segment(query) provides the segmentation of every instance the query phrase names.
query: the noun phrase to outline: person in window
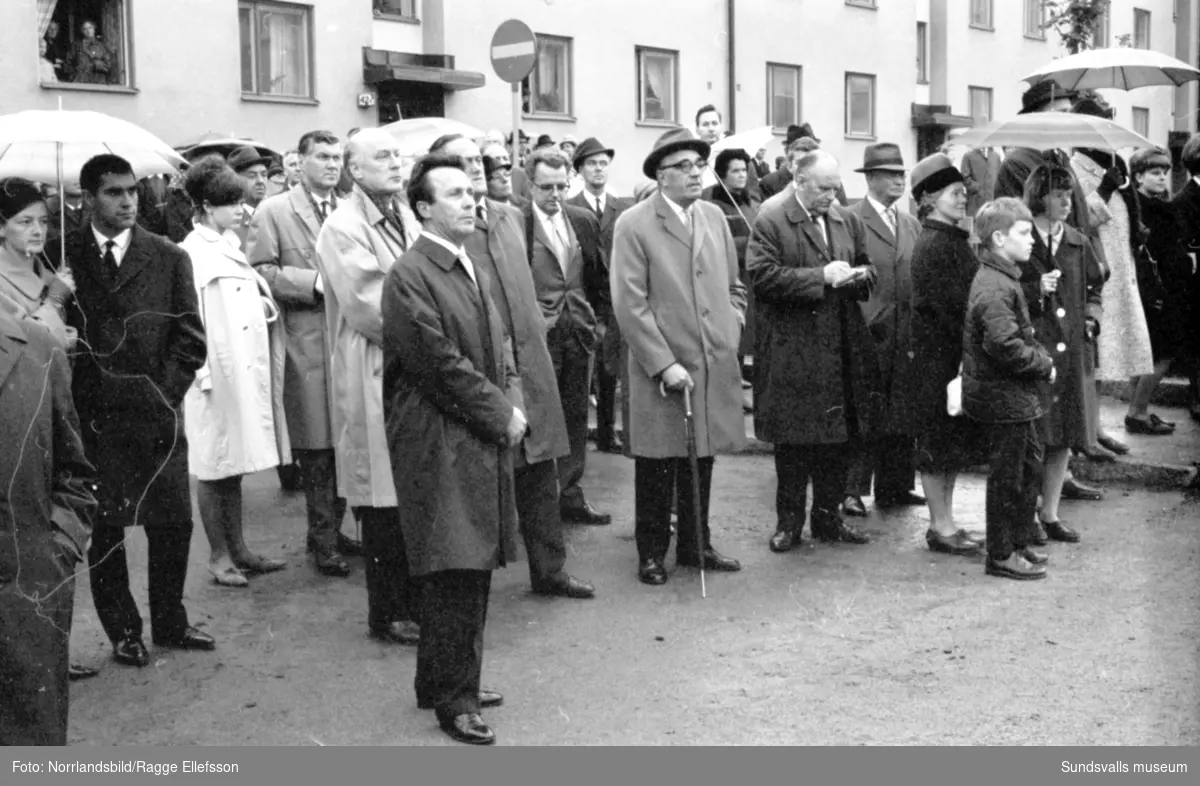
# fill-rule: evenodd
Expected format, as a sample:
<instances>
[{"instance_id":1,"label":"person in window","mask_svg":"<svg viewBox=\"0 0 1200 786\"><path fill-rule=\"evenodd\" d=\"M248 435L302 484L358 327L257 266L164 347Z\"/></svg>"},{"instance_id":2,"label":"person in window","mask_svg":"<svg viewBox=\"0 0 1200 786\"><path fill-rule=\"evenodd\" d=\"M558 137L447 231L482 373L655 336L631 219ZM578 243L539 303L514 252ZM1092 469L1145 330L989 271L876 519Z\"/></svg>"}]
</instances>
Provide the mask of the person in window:
<instances>
[{"instance_id":1,"label":"person in window","mask_svg":"<svg viewBox=\"0 0 1200 786\"><path fill-rule=\"evenodd\" d=\"M58 81L55 65L49 57L48 46L48 42L44 38L39 40L39 81L44 84L47 83L54 83Z\"/></svg>"},{"instance_id":2,"label":"person in window","mask_svg":"<svg viewBox=\"0 0 1200 786\"><path fill-rule=\"evenodd\" d=\"M81 27L82 38L74 46L69 59L72 73L72 82L88 84L117 84L118 68L115 54L96 34L96 24L90 20L85 20Z\"/></svg>"},{"instance_id":3,"label":"person in window","mask_svg":"<svg viewBox=\"0 0 1200 786\"><path fill-rule=\"evenodd\" d=\"M42 41L46 42L46 48L41 55L52 64L55 74L55 79L49 80L44 79L41 81L69 81L66 64L69 57L69 51L60 38L60 28L58 22L50 21Z\"/></svg>"}]
</instances>

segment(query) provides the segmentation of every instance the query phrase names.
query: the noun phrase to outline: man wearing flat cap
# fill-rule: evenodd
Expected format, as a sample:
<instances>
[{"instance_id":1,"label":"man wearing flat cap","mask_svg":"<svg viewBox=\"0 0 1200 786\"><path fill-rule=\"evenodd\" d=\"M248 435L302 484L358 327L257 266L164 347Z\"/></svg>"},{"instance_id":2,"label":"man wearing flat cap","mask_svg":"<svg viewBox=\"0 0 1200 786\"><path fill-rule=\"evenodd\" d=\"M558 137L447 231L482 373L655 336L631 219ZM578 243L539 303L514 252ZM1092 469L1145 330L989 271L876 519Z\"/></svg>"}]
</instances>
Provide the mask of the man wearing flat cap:
<instances>
[{"instance_id":1,"label":"man wearing flat cap","mask_svg":"<svg viewBox=\"0 0 1200 786\"><path fill-rule=\"evenodd\" d=\"M714 455L739 450L745 445L741 376L737 353L745 318L746 293L738 275L735 244L721 209L702 200L702 176L711 147L685 129L672 129L660 137L642 165L645 177L657 180L657 192L625 211L616 221L611 264L611 294L617 322L628 348L626 450L635 459L635 532L641 581L654 586L668 581L664 563L671 540L670 522L673 498L678 514L677 564L721 571L740 571L741 563L717 552L711 544L708 514ZM684 422L683 389L690 389L700 476L692 478ZM700 522L693 508L693 482L698 481L701 501Z\"/></svg>"},{"instance_id":2,"label":"man wearing flat cap","mask_svg":"<svg viewBox=\"0 0 1200 786\"><path fill-rule=\"evenodd\" d=\"M923 504L925 499L915 494L915 449L912 438L889 426L887 408L898 367L907 362L911 332L911 255L921 228L915 218L898 210L897 202L905 193L905 168L900 149L896 144L886 142L869 146L865 149L863 166L854 171L866 175L868 195L846 211L861 220L866 230L866 253L878 274L868 301L859 303L875 345L881 395L880 422L873 439L861 441L850 463L843 514L865 516L866 512L862 497L870 494L874 475L874 500L877 508Z\"/></svg>"},{"instance_id":3,"label":"man wearing flat cap","mask_svg":"<svg viewBox=\"0 0 1200 786\"><path fill-rule=\"evenodd\" d=\"M242 219L234 229L239 239L241 248L245 250L251 220L257 207L267 196L269 181L268 172L274 161L272 157L261 155L254 146L246 145L236 149L227 159L227 163L244 180L246 188L242 206Z\"/></svg>"},{"instance_id":4,"label":"man wearing flat cap","mask_svg":"<svg viewBox=\"0 0 1200 786\"><path fill-rule=\"evenodd\" d=\"M596 365L597 407L597 424L596 445L599 450L614 453L622 452L622 444L615 434L616 389L622 355L620 333L612 308L609 281L614 231L617 218L633 204L628 200L611 194L607 189L610 167L615 151L602 145L595 137L588 137L575 151L573 166L582 179L584 190L568 200L568 204L594 213L599 223L601 251L603 266L590 271L593 275L585 283L585 291L596 315L598 337Z\"/></svg>"}]
</instances>

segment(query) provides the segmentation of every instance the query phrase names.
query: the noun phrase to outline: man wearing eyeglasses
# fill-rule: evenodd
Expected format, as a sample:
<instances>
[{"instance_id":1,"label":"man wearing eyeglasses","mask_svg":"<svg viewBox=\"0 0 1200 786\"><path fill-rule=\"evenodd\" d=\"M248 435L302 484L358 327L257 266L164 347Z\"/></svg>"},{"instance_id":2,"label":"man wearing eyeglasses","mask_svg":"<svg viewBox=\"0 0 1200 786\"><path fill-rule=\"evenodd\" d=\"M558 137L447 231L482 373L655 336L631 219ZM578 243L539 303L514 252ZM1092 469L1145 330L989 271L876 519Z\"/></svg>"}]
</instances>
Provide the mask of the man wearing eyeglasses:
<instances>
[{"instance_id":1,"label":"man wearing eyeglasses","mask_svg":"<svg viewBox=\"0 0 1200 786\"><path fill-rule=\"evenodd\" d=\"M500 203L510 205L518 209L522 208L528 201L515 194L512 180L513 170L509 153L503 145L495 144L489 144L483 150L483 159L487 198Z\"/></svg>"},{"instance_id":2,"label":"man wearing eyeglasses","mask_svg":"<svg viewBox=\"0 0 1200 786\"><path fill-rule=\"evenodd\" d=\"M711 147L685 129L674 129L661 136L643 163L643 175L657 181L658 192L625 211L616 221L612 251L610 285L614 314L628 348L627 370L626 450L635 459L635 530L641 582L660 586L668 580L664 564L671 540L670 522L673 498L678 512L677 564L729 572L741 570L740 562L720 554L712 547L707 516L715 454L740 450L745 444L741 375L737 354L745 319L746 291L739 278L735 243L721 209L702 200L702 175ZM690 389L700 476L693 479L689 465L682 392ZM702 510L698 522L693 501L693 481L698 481Z\"/></svg>"},{"instance_id":3,"label":"man wearing eyeglasses","mask_svg":"<svg viewBox=\"0 0 1200 786\"><path fill-rule=\"evenodd\" d=\"M569 161L556 147L535 149L527 158L526 169L531 188L531 203L523 208L526 248L541 310L548 326L547 341L555 370L570 446L570 455L558 461L560 511L564 521L607 526L612 516L598 512L588 502L580 485L586 466L590 377L597 336L597 317L588 300L584 282L603 268L599 225L594 213L566 204L569 182Z\"/></svg>"}]
</instances>

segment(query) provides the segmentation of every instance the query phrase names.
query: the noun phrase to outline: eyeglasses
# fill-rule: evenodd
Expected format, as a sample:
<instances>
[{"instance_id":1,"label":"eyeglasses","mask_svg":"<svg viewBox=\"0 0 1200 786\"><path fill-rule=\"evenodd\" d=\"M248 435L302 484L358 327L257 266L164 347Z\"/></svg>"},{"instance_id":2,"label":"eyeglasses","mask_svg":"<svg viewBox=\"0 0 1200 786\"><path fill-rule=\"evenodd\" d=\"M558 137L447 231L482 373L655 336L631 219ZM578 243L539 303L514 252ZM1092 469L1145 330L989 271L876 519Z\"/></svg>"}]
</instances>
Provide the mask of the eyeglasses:
<instances>
[{"instance_id":1,"label":"eyeglasses","mask_svg":"<svg viewBox=\"0 0 1200 786\"><path fill-rule=\"evenodd\" d=\"M565 183L557 184L543 184L533 183L533 187L543 191L556 191L564 194L570 190L570 185Z\"/></svg>"},{"instance_id":2,"label":"eyeglasses","mask_svg":"<svg viewBox=\"0 0 1200 786\"><path fill-rule=\"evenodd\" d=\"M708 161L704 159L698 159L696 160L684 160L672 165L663 166L659 169L674 169L685 175L691 174L694 171L702 171L708 167Z\"/></svg>"}]
</instances>

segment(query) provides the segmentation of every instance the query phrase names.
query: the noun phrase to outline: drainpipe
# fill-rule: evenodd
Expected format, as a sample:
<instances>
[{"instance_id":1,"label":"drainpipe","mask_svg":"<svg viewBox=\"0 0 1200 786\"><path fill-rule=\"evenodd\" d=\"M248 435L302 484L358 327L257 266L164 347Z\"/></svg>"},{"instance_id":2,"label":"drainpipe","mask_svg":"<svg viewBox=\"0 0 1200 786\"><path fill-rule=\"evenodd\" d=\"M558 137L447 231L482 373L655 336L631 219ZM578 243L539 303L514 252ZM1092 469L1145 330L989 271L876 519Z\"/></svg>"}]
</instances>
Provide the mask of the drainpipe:
<instances>
[{"instance_id":1,"label":"drainpipe","mask_svg":"<svg viewBox=\"0 0 1200 786\"><path fill-rule=\"evenodd\" d=\"M736 76L736 0L726 0L727 9L728 53L727 67L728 93L729 98L727 107L728 117L726 128L731 129L736 129L736 95L737 91Z\"/></svg>"}]
</instances>

